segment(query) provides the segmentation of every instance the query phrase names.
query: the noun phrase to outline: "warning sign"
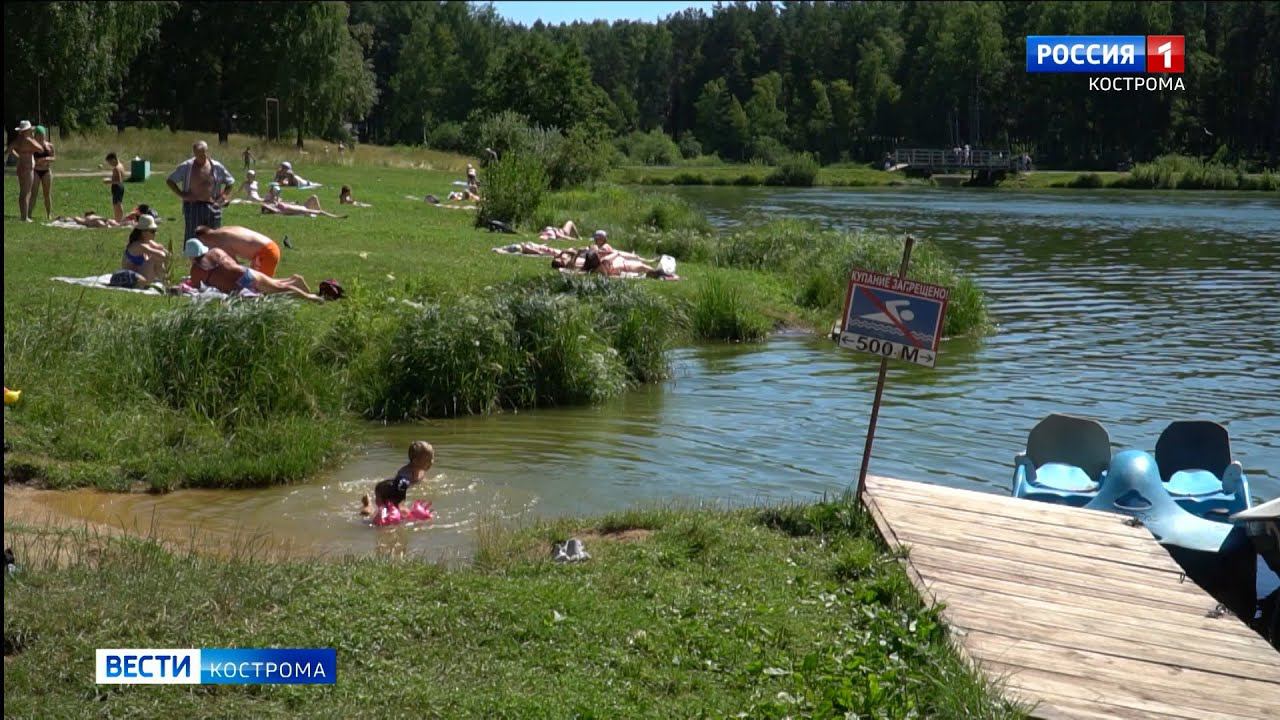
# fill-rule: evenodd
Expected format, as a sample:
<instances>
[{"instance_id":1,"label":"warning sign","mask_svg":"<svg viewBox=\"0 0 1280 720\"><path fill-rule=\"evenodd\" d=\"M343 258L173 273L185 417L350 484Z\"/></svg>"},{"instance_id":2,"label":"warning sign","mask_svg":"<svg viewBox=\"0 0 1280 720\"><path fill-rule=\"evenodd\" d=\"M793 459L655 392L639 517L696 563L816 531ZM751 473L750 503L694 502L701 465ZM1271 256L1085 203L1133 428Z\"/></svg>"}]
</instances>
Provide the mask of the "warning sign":
<instances>
[{"instance_id":1,"label":"warning sign","mask_svg":"<svg viewBox=\"0 0 1280 720\"><path fill-rule=\"evenodd\" d=\"M846 299L840 343L844 347L930 367L935 366L943 319L949 296L947 288L865 270L853 270Z\"/></svg>"}]
</instances>

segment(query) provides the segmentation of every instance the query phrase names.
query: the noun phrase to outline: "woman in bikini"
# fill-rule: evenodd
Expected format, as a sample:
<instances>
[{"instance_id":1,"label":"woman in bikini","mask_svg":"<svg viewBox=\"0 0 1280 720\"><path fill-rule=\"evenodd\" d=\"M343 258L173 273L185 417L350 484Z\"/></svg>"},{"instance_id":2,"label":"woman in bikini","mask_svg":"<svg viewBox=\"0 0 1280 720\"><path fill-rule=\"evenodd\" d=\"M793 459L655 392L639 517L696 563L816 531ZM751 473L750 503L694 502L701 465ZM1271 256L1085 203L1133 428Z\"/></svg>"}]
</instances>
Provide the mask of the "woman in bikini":
<instances>
[{"instance_id":1,"label":"woman in bikini","mask_svg":"<svg viewBox=\"0 0 1280 720\"><path fill-rule=\"evenodd\" d=\"M33 138L34 128L29 121L23 120L15 130L17 135L8 145L6 155L17 156L16 173L19 185L19 207L21 222L32 222L30 211L34 204L32 195L34 188L34 154L42 148Z\"/></svg>"},{"instance_id":2,"label":"woman in bikini","mask_svg":"<svg viewBox=\"0 0 1280 720\"><path fill-rule=\"evenodd\" d=\"M149 215L143 214L138 217L137 224L131 232L123 253L122 269L132 271L142 275L147 284L163 280L167 277L167 269L168 255L164 247L155 241L157 226L155 219Z\"/></svg>"},{"instance_id":3,"label":"woman in bikini","mask_svg":"<svg viewBox=\"0 0 1280 720\"><path fill-rule=\"evenodd\" d=\"M539 235L539 239L543 241L576 239L580 238L577 228L572 220L568 220L562 227L558 228L552 226L548 226L543 229Z\"/></svg>"},{"instance_id":4,"label":"woman in bikini","mask_svg":"<svg viewBox=\"0 0 1280 720\"><path fill-rule=\"evenodd\" d=\"M86 210L84 216L64 217L59 217L56 221L67 222L73 222L84 227L96 229L121 227L121 224L112 218L102 217L92 210Z\"/></svg>"},{"instance_id":5,"label":"woman in bikini","mask_svg":"<svg viewBox=\"0 0 1280 720\"><path fill-rule=\"evenodd\" d=\"M35 128L34 139L41 149L33 153L34 167L34 185L30 197L30 204L27 210L28 218L32 215L38 194L43 194L44 206L46 210L46 220L51 219L51 185L52 181L51 164L56 158L53 146L48 140L48 134L46 128L42 125Z\"/></svg>"}]
</instances>

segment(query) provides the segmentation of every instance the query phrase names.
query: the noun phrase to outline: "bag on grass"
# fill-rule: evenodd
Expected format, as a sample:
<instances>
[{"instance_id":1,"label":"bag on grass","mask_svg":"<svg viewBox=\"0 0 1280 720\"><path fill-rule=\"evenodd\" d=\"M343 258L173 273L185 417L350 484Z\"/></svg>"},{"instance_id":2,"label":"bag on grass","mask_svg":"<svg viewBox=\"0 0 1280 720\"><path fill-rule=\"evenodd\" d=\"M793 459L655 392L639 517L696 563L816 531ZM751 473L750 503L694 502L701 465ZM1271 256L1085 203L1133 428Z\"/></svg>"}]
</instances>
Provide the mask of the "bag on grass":
<instances>
[{"instance_id":1,"label":"bag on grass","mask_svg":"<svg viewBox=\"0 0 1280 720\"><path fill-rule=\"evenodd\" d=\"M336 279L325 279L319 284L318 291L319 296L327 300L335 300L340 299L345 296L345 291Z\"/></svg>"}]
</instances>

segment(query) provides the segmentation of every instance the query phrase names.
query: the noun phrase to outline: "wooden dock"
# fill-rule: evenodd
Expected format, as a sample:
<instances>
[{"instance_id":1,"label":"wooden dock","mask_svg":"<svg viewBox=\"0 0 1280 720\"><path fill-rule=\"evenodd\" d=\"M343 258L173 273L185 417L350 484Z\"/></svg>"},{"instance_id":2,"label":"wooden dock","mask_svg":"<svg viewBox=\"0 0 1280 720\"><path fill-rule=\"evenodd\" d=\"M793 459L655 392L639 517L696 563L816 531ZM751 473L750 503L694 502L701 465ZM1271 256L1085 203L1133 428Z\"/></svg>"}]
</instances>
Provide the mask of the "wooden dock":
<instances>
[{"instance_id":1,"label":"wooden dock","mask_svg":"<svg viewBox=\"0 0 1280 720\"><path fill-rule=\"evenodd\" d=\"M1009 696L1034 706L1032 718L1157 718L1243 720L1280 717L1280 653L1230 614L1215 617L1216 601L1183 575L1179 566L1144 528L1128 526L1123 516L940 486L869 476L863 501L889 545L910 548L905 569L927 602L944 604L943 615L962 651Z\"/></svg>"}]
</instances>

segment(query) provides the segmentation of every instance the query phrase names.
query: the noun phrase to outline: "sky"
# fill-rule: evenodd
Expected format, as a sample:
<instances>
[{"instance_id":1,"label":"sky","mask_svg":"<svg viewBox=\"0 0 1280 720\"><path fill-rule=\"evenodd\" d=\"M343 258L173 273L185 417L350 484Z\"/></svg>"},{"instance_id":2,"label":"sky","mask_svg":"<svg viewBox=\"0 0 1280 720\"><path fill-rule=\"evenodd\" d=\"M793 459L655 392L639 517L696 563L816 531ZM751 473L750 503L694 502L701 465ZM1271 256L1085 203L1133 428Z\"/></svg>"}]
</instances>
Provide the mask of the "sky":
<instances>
[{"instance_id":1,"label":"sky","mask_svg":"<svg viewBox=\"0 0 1280 720\"><path fill-rule=\"evenodd\" d=\"M500 17L530 26L540 18L545 23L553 25L578 20L589 22L599 19L610 21L626 19L631 20L654 21L691 7L700 7L705 13L710 14L716 3L712 2L644 1L621 1L617 0L589 2L540 2L533 0L517 1L496 1L492 3Z\"/></svg>"}]
</instances>

